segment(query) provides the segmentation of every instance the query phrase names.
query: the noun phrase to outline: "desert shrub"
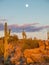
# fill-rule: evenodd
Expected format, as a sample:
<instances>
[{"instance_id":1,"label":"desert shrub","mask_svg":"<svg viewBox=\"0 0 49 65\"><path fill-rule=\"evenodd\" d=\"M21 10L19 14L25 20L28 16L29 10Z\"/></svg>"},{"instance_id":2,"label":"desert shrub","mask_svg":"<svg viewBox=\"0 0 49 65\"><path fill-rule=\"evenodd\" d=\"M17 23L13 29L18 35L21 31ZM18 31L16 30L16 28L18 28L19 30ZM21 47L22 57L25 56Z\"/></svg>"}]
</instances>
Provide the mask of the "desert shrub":
<instances>
[{"instance_id":1,"label":"desert shrub","mask_svg":"<svg viewBox=\"0 0 49 65\"><path fill-rule=\"evenodd\" d=\"M39 44L38 40L33 40L32 44L33 48L39 48Z\"/></svg>"},{"instance_id":2,"label":"desert shrub","mask_svg":"<svg viewBox=\"0 0 49 65\"><path fill-rule=\"evenodd\" d=\"M49 57L47 56L45 56L44 59L46 63L49 62Z\"/></svg>"},{"instance_id":3,"label":"desert shrub","mask_svg":"<svg viewBox=\"0 0 49 65\"><path fill-rule=\"evenodd\" d=\"M38 41L34 40L26 40L23 45L22 49L24 52L25 49L29 49L38 48L39 46L39 45Z\"/></svg>"}]
</instances>

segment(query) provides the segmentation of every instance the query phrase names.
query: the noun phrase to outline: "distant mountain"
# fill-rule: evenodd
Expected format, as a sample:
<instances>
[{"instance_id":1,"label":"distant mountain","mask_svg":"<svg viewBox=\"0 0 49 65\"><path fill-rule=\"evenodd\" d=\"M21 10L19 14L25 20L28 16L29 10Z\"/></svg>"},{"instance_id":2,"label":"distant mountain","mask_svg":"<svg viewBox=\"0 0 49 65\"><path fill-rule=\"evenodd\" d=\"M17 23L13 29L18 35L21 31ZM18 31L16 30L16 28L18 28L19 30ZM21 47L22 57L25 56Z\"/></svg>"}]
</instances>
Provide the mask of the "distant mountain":
<instances>
[{"instance_id":1,"label":"distant mountain","mask_svg":"<svg viewBox=\"0 0 49 65\"><path fill-rule=\"evenodd\" d=\"M18 24L14 24L12 25L8 25L8 29L11 29L12 32L22 32L24 30L27 32L34 32L42 30L49 28L49 25L43 26L38 26L30 24L29 26L29 24L20 26L16 25ZM4 30L4 26L1 22L0 25L0 31Z\"/></svg>"}]
</instances>

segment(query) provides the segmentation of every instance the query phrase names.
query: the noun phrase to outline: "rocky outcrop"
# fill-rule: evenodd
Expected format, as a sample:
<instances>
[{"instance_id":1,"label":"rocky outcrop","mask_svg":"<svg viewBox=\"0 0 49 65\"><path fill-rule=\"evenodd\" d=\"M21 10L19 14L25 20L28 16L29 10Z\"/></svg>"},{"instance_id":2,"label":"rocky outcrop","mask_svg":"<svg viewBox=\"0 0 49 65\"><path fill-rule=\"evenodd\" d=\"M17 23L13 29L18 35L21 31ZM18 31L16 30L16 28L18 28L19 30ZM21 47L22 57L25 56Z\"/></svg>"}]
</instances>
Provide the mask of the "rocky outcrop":
<instances>
[{"instance_id":1,"label":"rocky outcrop","mask_svg":"<svg viewBox=\"0 0 49 65\"><path fill-rule=\"evenodd\" d=\"M29 63L40 62L40 63L45 61L45 58L43 58L47 56L48 58L49 56L48 52L49 53L47 50L40 50L40 48L36 48L34 49L26 49L24 52L24 56L26 59L28 64Z\"/></svg>"}]
</instances>

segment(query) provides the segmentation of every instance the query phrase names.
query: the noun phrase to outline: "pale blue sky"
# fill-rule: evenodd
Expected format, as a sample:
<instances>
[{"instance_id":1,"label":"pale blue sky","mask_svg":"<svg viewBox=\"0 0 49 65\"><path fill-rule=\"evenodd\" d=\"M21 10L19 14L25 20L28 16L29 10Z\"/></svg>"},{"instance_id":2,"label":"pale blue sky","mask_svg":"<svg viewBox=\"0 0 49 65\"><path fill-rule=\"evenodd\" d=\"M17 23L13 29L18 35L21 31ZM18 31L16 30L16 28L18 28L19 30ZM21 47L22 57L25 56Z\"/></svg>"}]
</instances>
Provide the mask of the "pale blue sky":
<instances>
[{"instance_id":1,"label":"pale blue sky","mask_svg":"<svg viewBox=\"0 0 49 65\"><path fill-rule=\"evenodd\" d=\"M44 23L44 25L49 24L49 0L0 0L0 19L4 18L3 19L5 18L6 19L8 20L8 24L20 24L33 23L37 22L38 24L38 22L43 25ZM27 8L26 9L25 4L29 4L29 7Z\"/></svg>"}]
</instances>

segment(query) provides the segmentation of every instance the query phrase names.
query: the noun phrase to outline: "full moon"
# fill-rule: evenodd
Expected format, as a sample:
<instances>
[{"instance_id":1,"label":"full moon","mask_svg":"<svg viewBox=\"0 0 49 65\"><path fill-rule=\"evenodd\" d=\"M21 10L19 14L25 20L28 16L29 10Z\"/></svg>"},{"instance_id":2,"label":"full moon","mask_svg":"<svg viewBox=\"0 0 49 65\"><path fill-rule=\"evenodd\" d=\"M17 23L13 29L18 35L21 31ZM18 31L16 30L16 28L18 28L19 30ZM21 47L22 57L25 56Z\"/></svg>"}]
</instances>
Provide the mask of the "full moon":
<instances>
[{"instance_id":1,"label":"full moon","mask_svg":"<svg viewBox=\"0 0 49 65\"><path fill-rule=\"evenodd\" d=\"M26 8L30 6L28 4L24 5L26 6Z\"/></svg>"}]
</instances>

